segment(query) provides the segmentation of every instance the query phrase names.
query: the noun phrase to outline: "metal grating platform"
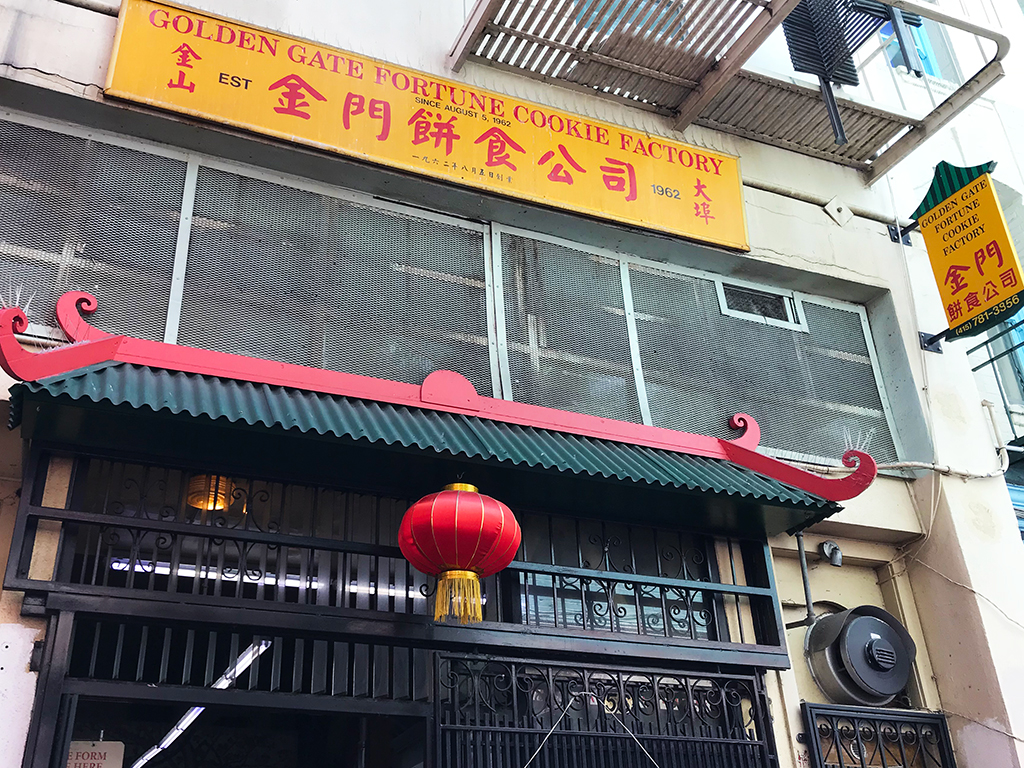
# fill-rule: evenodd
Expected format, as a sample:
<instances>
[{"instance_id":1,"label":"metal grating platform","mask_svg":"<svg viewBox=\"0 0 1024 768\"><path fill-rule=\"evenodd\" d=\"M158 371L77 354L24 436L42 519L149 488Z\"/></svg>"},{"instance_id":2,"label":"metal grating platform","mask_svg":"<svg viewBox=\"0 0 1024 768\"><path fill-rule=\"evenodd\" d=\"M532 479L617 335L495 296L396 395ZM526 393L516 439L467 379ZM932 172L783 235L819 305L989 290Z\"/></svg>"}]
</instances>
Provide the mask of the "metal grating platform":
<instances>
[{"instance_id":1,"label":"metal grating platform","mask_svg":"<svg viewBox=\"0 0 1024 768\"><path fill-rule=\"evenodd\" d=\"M865 168L885 145L908 127L920 128L921 122L844 99L837 99L842 120L849 136L849 143L836 146L827 113L822 107L820 91L747 71L740 71L694 122L699 125L778 146L808 155L859 168Z\"/></svg>"},{"instance_id":2,"label":"metal grating platform","mask_svg":"<svg viewBox=\"0 0 1024 768\"><path fill-rule=\"evenodd\" d=\"M586 0L577 3L557 0L478 0L447 62L457 72L468 58L512 70L530 77L597 92L660 113L678 115L679 123L688 124L797 4L797 0L675 0L668 2L625 0Z\"/></svg>"},{"instance_id":3,"label":"metal grating platform","mask_svg":"<svg viewBox=\"0 0 1024 768\"><path fill-rule=\"evenodd\" d=\"M467 61L474 61L536 79L608 98L673 118L670 127L678 131L693 123L859 169L873 182L979 97L1004 74L1001 63L1010 46L1003 34L913 0L888 0L887 5L995 43L993 58L940 105L919 119L836 98L849 143L838 146L824 112L819 88L744 70L742 66L799 3L795 0L496 0L477 0L448 57L448 66L457 73Z\"/></svg>"}]
</instances>

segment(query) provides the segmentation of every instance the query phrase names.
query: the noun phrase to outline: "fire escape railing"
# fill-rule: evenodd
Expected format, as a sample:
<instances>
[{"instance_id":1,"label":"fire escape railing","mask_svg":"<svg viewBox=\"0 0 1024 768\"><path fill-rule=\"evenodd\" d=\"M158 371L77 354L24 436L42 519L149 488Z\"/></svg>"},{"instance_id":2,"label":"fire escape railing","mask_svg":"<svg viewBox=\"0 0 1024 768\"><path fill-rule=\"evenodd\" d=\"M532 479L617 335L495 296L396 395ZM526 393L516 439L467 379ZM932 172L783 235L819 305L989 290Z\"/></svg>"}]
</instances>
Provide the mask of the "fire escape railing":
<instances>
[{"instance_id":1,"label":"fire escape railing","mask_svg":"<svg viewBox=\"0 0 1024 768\"><path fill-rule=\"evenodd\" d=\"M968 358L972 365L972 372L994 382L1006 417L1005 426L1009 432L997 436L1004 442L1011 443L1024 436L1024 367L1024 319L1005 324L999 331L990 335L967 351ZM1018 459L1020 454L1014 454L1010 460Z\"/></svg>"}]
</instances>

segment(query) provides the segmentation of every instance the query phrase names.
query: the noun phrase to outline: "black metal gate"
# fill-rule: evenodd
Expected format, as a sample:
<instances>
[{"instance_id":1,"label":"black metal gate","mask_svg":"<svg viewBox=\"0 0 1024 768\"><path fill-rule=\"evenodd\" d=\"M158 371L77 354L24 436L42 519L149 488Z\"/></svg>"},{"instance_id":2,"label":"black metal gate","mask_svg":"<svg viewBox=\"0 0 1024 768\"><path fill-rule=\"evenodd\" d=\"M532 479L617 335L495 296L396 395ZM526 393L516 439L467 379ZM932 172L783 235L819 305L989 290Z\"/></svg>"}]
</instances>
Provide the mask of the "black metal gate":
<instances>
[{"instance_id":1,"label":"black metal gate","mask_svg":"<svg viewBox=\"0 0 1024 768\"><path fill-rule=\"evenodd\" d=\"M655 763L662 768L709 766L752 768L776 766L777 762L761 676L757 674L693 673L555 664L506 659L438 654L436 679L437 765L452 768L522 768L533 757L532 768L647 768Z\"/></svg>"}]
</instances>

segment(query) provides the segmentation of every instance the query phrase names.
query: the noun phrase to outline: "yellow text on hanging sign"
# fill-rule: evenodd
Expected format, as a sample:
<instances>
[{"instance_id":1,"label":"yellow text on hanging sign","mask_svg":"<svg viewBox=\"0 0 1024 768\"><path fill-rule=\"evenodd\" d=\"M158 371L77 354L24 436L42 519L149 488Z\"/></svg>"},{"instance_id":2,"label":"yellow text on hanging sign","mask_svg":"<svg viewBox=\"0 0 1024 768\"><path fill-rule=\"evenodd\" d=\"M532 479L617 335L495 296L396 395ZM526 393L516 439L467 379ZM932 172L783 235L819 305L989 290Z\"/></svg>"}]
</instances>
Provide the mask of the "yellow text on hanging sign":
<instances>
[{"instance_id":1,"label":"yellow text on hanging sign","mask_svg":"<svg viewBox=\"0 0 1024 768\"><path fill-rule=\"evenodd\" d=\"M168 5L140 0L122 2L106 94L496 193L740 249L749 250L738 162L734 157L648 135L343 51Z\"/></svg>"},{"instance_id":2,"label":"yellow text on hanging sign","mask_svg":"<svg viewBox=\"0 0 1024 768\"><path fill-rule=\"evenodd\" d=\"M1021 267L989 174L984 174L921 216L918 220L951 331L949 338L975 335L1014 314L1022 308L1024 288Z\"/></svg>"}]
</instances>

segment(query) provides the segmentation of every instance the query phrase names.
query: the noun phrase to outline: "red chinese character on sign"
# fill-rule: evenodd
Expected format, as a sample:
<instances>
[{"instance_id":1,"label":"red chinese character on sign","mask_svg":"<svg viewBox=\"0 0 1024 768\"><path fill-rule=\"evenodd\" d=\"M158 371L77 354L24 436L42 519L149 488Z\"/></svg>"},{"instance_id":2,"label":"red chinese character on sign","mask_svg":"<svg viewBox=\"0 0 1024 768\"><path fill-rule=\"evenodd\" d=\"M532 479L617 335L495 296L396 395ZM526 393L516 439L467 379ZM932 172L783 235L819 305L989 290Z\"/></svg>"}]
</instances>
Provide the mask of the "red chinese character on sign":
<instances>
[{"instance_id":1,"label":"red chinese character on sign","mask_svg":"<svg viewBox=\"0 0 1024 768\"><path fill-rule=\"evenodd\" d=\"M514 170L518 170L516 166L510 162L509 148L525 154L525 150L502 130L496 127L492 127L475 140L474 144L478 144L487 140L488 157L486 163L489 168L504 165Z\"/></svg>"},{"instance_id":2,"label":"red chinese character on sign","mask_svg":"<svg viewBox=\"0 0 1024 768\"><path fill-rule=\"evenodd\" d=\"M965 297L965 305L967 310L980 308L980 301L976 292L969 292Z\"/></svg>"},{"instance_id":3,"label":"red chinese character on sign","mask_svg":"<svg viewBox=\"0 0 1024 768\"><path fill-rule=\"evenodd\" d=\"M391 124L391 107L389 102L372 98L369 102L369 118L381 121L381 129L376 137L378 141L385 141L389 136ZM347 94L343 109L343 125L346 130L350 129L351 117L364 113L366 104L364 96L351 92Z\"/></svg>"},{"instance_id":4,"label":"red chinese character on sign","mask_svg":"<svg viewBox=\"0 0 1024 768\"><path fill-rule=\"evenodd\" d=\"M999 295L999 292L993 282L990 279L983 287L983 294L985 301L990 301Z\"/></svg>"},{"instance_id":5,"label":"red chinese character on sign","mask_svg":"<svg viewBox=\"0 0 1024 768\"><path fill-rule=\"evenodd\" d=\"M454 132L454 123L457 118L453 116L446 121L442 120L443 113L436 113L437 121L431 123L432 113L421 108L408 120L408 125L414 125L413 145L429 141L433 137L435 141L434 148L438 150L444 142L446 155L450 155L452 150L454 141L462 137Z\"/></svg>"},{"instance_id":6,"label":"red chinese character on sign","mask_svg":"<svg viewBox=\"0 0 1024 768\"><path fill-rule=\"evenodd\" d=\"M961 273L969 271L969 267L960 265L951 265L948 270L945 279L944 284L952 287L951 295L955 295L968 286L964 279Z\"/></svg>"},{"instance_id":7,"label":"red chinese character on sign","mask_svg":"<svg viewBox=\"0 0 1024 768\"><path fill-rule=\"evenodd\" d=\"M167 88L188 90L190 93L194 92L196 86L194 82L186 82L186 74L183 70L179 70L177 80L169 80Z\"/></svg>"},{"instance_id":8,"label":"red chinese character on sign","mask_svg":"<svg viewBox=\"0 0 1024 768\"><path fill-rule=\"evenodd\" d=\"M715 218L711 213L710 205L706 202L701 203L697 202L694 203L695 209L695 217L704 219L706 224L709 224L709 221Z\"/></svg>"},{"instance_id":9,"label":"red chinese character on sign","mask_svg":"<svg viewBox=\"0 0 1024 768\"><path fill-rule=\"evenodd\" d=\"M946 309L948 318L952 324L952 322L962 317L963 311L960 299L949 304Z\"/></svg>"},{"instance_id":10,"label":"red chinese character on sign","mask_svg":"<svg viewBox=\"0 0 1024 768\"><path fill-rule=\"evenodd\" d=\"M571 174L561 162L556 162L549 173L547 178L552 181L573 185L573 178ZM581 173L586 173L586 170L575 161L564 146L559 144L558 149L565 160L577 171ZM555 154L553 150L549 150L538 160L538 165L543 166L553 158Z\"/></svg>"},{"instance_id":11,"label":"red chinese character on sign","mask_svg":"<svg viewBox=\"0 0 1024 768\"><path fill-rule=\"evenodd\" d=\"M703 197L706 201L711 202L711 198L707 194L705 191L707 189L707 185L701 182L700 178L697 178L695 187L694 187L696 191L694 197L698 197L699 196Z\"/></svg>"},{"instance_id":12,"label":"red chinese character on sign","mask_svg":"<svg viewBox=\"0 0 1024 768\"><path fill-rule=\"evenodd\" d=\"M1008 288L1017 286L1018 282L1017 276L1014 270L1010 269L1000 274L1000 278L1002 286Z\"/></svg>"},{"instance_id":13,"label":"red chinese character on sign","mask_svg":"<svg viewBox=\"0 0 1024 768\"><path fill-rule=\"evenodd\" d=\"M192 68L191 59L202 60L202 57L190 47L190 46L185 42L172 52L180 55L176 64L177 66L187 68Z\"/></svg>"},{"instance_id":14,"label":"red chinese character on sign","mask_svg":"<svg viewBox=\"0 0 1024 768\"><path fill-rule=\"evenodd\" d=\"M637 200L637 193L635 169L630 163L606 157L607 166L600 166L600 170L604 171L603 180L606 187L609 191L628 192L625 200L628 202Z\"/></svg>"},{"instance_id":15,"label":"red chinese character on sign","mask_svg":"<svg viewBox=\"0 0 1024 768\"><path fill-rule=\"evenodd\" d=\"M983 249L979 249L975 254L975 260L979 273L983 276L984 274L982 266L988 258L997 258L998 262L997 266L1001 268L1003 265L1003 258L1001 251L997 242L992 241Z\"/></svg>"},{"instance_id":16,"label":"red chinese character on sign","mask_svg":"<svg viewBox=\"0 0 1024 768\"><path fill-rule=\"evenodd\" d=\"M269 86L268 90L272 91L280 88L284 89L279 99L280 107L275 107L274 111L281 114L291 115L309 120L311 115L300 108L311 105L306 101L307 95L319 101L326 101L326 98L299 76L295 74L291 74L280 79Z\"/></svg>"},{"instance_id":17,"label":"red chinese character on sign","mask_svg":"<svg viewBox=\"0 0 1024 768\"><path fill-rule=\"evenodd\" d=\"M712 200L706 192L707 186L698 177L694 186L695 192L694 197L703 197L705 202L698 201L694 201L695 217L704 219L707 226L708 222L716 217L712 216L710 204Z\"/></svg>"}]
</instances>

